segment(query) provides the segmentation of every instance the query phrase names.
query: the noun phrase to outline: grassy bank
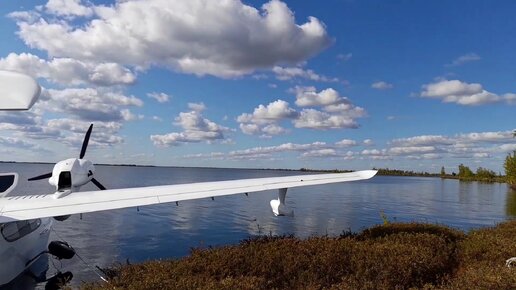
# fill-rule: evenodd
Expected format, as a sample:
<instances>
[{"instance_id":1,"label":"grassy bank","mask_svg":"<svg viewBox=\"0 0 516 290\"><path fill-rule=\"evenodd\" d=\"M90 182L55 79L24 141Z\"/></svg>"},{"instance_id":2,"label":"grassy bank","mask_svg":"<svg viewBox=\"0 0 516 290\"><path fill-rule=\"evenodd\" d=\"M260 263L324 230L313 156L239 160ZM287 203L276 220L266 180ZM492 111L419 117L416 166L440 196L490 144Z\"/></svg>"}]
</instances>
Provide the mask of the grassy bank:
<instances>
[{"instance_id":1,"label":"grassy bank","mask_svg":"<svg viewBox=\"0 0 516 290\"><path fill-rule=\"evenodd\" d=\"M113 267L109 284L101 283L84 285L83 289L396 289L420 288L431 289L516 289L516 268L506 268L505 260L516 255L516 221L509 221L490 228L476 230L467 234L447 227L428 224L390 224L374 227L357 234L346 233L339 237L314 237L304 240L290 236L280 237L260 237L242 241L238 246L193 250L190 256L177 260L165 260Z\"/></svg>"}]
</instances>

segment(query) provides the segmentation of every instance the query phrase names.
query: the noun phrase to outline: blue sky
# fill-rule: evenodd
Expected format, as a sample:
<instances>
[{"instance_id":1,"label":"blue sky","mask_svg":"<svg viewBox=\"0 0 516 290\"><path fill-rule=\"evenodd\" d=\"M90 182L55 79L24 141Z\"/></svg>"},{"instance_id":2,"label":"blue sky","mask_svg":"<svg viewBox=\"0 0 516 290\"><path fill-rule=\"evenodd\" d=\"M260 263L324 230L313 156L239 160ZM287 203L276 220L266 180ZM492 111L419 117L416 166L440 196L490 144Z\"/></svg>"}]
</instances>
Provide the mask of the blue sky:
<instances>
[{"instance_id":1,"label":"blue sky","mask_svg":"<svg viewBox=\"0 0 516 290\"><path fill-rule=\"evenodd\" d=\"M20 71L36 77L44 89L39 101L29 112L0 114L0 160L55 161L76 155L89 122L95 124L88 158L97 163L121 163L180 166L213 166L217 167L359 169L382 167L438 172L443 165L450 172L459 164L501 171L504 157L516 147L511 131L516 127L516 76L515 1L497 1L495 5L487 1L169 1L51 1L8 1L0 6L0 69Z\"/></svg>"}]
</instances>

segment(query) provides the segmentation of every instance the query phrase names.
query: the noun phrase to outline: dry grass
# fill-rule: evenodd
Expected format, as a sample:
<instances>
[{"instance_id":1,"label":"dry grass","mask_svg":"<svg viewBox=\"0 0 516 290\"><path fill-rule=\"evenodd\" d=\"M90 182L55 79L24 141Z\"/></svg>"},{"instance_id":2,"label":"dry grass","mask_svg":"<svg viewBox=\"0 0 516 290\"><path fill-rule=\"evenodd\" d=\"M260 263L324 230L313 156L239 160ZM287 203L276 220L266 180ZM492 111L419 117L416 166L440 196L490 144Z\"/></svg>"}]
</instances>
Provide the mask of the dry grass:
<instances>
[{"instance_id":1,"label":"dry grass","mask_svg":"<svg viewBox=\"0 0 516 290\"><path fill-rule=\"evenodd\" d=\"M458 270L457 274L448 284L442 287L448 289L516 289L516 267L512 268L507 268L504 263L508 258L516 256L516 221L501 223L495 227L476 230L469 233L466 239L460 242L459 246L461 249L461 266Z\"/></svg>"},{"instance_id":2,"label":"dry grass","mask_svg":"<svg viewBox=\"0 0 516 290\"><path fill-rule=\"evenodd\" d=\"M474 231L468 234L442 226L426 224L391 224L374 227L355 235L347 234L340 237L317 237L301 240L292 236L274 237L267 236L244 240L237 246L229 246L213 249L194 249L190 256L177 260L156 261L116 267L109 284L84 284L83 289L404 289L415 288L438 289L516 289L516 268L505 268L505 259L516 255L516 221L501 224L496 227Z\"/></svg>"}]
</instances>

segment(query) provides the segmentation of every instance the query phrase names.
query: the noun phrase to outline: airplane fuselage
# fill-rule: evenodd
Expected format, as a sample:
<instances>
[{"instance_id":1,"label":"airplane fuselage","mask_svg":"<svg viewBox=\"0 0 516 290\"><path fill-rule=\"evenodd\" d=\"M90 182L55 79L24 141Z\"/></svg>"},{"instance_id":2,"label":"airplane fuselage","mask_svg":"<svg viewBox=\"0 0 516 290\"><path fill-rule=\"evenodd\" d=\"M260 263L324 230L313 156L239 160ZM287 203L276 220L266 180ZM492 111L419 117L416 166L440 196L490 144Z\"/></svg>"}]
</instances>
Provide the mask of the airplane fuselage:
<instances>
[{"instance_id":1,"label":"airplane fuselage","mask_svg":"<svg viewBox=\"0 0 516 290\"><path fill-rule=\"evenodd\" d=\"M40 253L46 250L49 242L50 233L53 222L53 218L41 218L32 220L11 222L9 223L0 224L0 285L7 284L26 270L30 265L26 264Z\"/></svg>"}]
</instances>

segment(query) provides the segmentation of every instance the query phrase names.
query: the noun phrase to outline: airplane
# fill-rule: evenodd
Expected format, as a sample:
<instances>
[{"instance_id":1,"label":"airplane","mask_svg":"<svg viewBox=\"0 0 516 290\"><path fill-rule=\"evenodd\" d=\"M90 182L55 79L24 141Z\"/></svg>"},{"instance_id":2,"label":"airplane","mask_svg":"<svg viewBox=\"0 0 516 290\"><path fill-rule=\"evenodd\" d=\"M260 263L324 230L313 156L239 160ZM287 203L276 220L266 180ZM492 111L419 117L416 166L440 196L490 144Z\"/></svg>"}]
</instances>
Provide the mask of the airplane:
<instances>
[{"instance_id":1,"label":"airplane","mask_svg":"<svg viewBox=\"0 0 516 290\"><path fill-rule=\"evenodd\" d=\"M106 189L95 177L95 168L92 162L84 159L93 127L93 123L86 132L78 158L70 158L56 163L51 172L27 179L31 181L47 179L56 189L54 193L19 196L11 195L19 180L18 173L0 173L0 262L0 285L7 284L25 271L40 257L48 253L61 258L73 258L73 250L66 243L58 241L49 242L49 236L54 222L66 220L70 215L164 203L176 203L182 201L206 198L271 190L278 190L278 198L269 201L274 216L288 216L294 214L285 203L288 188L361 180L372 178L378 172L374 170L366 170L347 173L317 174L218 181L115 189ZM30 109L39 95L41 90L35 79L19 73L0 71L0 110L21 110ZM90 182L97 186L100 190L88 191L79 191L81 187ZM11 90L17 90L14 94Z\"/></svg>"}]
</instances>

